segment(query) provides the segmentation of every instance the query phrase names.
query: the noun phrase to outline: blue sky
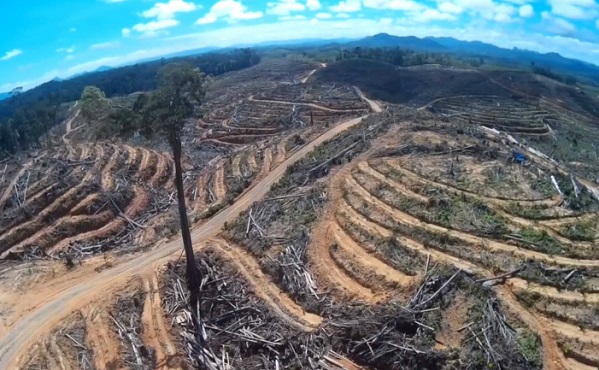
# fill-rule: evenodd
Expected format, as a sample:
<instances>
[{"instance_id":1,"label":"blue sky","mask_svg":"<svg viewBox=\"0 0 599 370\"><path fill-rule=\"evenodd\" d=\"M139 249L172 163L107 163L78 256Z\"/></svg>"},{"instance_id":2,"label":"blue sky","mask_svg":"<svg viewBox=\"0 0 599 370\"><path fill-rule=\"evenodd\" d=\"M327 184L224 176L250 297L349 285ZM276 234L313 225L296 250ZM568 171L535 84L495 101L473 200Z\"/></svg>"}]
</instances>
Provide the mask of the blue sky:
<instances>
[{"instance_id":1,"label":"blue sky","mask_svg":"<svg viewBox=\"0 0 599 370\"><path fill-rule=\"evenodd\" d=\"M361 37L381 32L399 35L432 36L450 36L465 40L479 40L505 47L518 47L544 52L556 51L563 55L599 64L599 4L593 0L266 0L41 0L3 2L0 9L0 92L19 86L29 88L56 77L66 77L105 65L115 66L133 62L137 60L183 50L211 46L227 46L244 43L311 38Z\"/></svg>"}]
</instances>

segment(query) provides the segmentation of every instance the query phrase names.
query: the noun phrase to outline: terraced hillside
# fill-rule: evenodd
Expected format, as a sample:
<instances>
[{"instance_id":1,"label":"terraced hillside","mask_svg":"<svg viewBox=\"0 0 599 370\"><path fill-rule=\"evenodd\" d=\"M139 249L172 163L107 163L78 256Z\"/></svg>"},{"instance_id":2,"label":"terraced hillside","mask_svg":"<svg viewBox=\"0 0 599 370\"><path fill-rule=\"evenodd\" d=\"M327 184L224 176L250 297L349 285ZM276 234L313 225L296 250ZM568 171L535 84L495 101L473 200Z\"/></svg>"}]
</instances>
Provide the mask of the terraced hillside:
<instances>
[{"instance_id":1,"label":"terraced hillside","mask_svg":"<svg viewBox=\"0 0 599 370\"><path fill-rule=\"evenodd\" d=\"M140 219L151 204L151 188L161 186L172 188L169 180L172 167L167 155L152 150L108 144L80 145L54 150L24 164L10 179L6 178L2 188L3 194L2 211L7 217L2 219L0 235L2 258L32 258L47 255L58 255L73 249L82 253L96 248L94 242L115 236L130 224L135 225L135 219Z\"/></svg>"},{"instance_id":2,"label":"terraced hillside","mask_svg":"<svg viewBox=\"0 0 599 370\"><path fill-rule=\"evenodd\" d=\"M597 308L598 278L597 262L598 218L597 186L581 178L571 177L554 162L530 152L526 164L513 161L513 153L523 149L507 140L507 135L480 129L464 135L459 121L440 125L421 116L418 123L401 122L372 144L370 149L336 171L326 186L310 180L310 168L318 168L319 159L310 160L311 167L297 168L286 183L273 191L272 200L259 203L226 233L228 240L251 254L261 270L266 272L284 293L276 295L291 297L296 303L279 303L300 322L307 323L306 312L317 314L326 322L346 313L343 302L350 301L359 306L378 307L400 303L404 307L413 308L415 300L430 303L429 299L450 311L432 318L415 309L417 321L429 328L437 349L459 348L461 366L473 365L477 362L526 368L585 368L599 365L596 355L597 335L593 317ZM358 132L330 143L328 155L345 152L351 158L361 151ZM458 271L443 278L431 276L431 265L436 270L446 267ZM336 348L357 363L368 366L369 361ZM434 294L420 296L422 289L436 285ZM509 329L495 322L499 316ZM472 289L482 296L472 297ZM493 345L484 344L487 336ZM496 316L487 310L502 312ZM497 331L489 334L490 325ZM376 130L374 122L369 130Z\"/></svg>"},{"instance_id":3,"label":"terraced hillside","mask_svg":"<svg viewBox=\"0 0 599 370\"><path fill-rule=\"evenodd\" d=\"M368 106L353 88L331 84L321 84L311 78L312 73L327 66L316 64L292 64L298 71L290 70L285 74L290 65L273 63L259 65L215 81L213 91L219 91L214 97L210 94L205 108L206 114L198 123L198 131L196 141L199 145L206 143L225 146L231 146L255 142L292 130L315 126L330 125L345 119L365 114L368 110ZM290 80L281 80L281 73ZM268 80L271 73L274 80ZM238 83L231 85L233 81Z\"/></svg>"},{"instance_id":4,"label":"terraced hillside","mask_svg":"<svg viewBox=\"0 0 599 370\"><path fill-rule=\"evenodd\" d=\"M419 131L407 133L403 128L393 135L393 141L403 143L394 156L372 157L358 162L333 179L332 191L340 189L334 210L326 225L329 242L317 241L325 249L315 257L321 264L337 267L338 274L320 274L326 280L335 275L338 288L358 299L367 300L390 293L389 287L410 288L419 278L418 263L429 257L434 262L447 264L476 275L479 281L503 274L513 277L494 289L503 307L538 335L543 346L543 363L548 369L553 362L575 367L598 366L596 326L591 318L597 307L596 295L599 288L597 216L597 202L591 201L592 194L586 191L574 197L570 178L554 173L551 167L535 161L526 167L510 162L510 150L492 138L482 147L479 140L452 132ZM568 189L562 197L549 183L553 173L560 188ZM356 280L362 289L351 289Z\"/></svg>"}]
</instances>

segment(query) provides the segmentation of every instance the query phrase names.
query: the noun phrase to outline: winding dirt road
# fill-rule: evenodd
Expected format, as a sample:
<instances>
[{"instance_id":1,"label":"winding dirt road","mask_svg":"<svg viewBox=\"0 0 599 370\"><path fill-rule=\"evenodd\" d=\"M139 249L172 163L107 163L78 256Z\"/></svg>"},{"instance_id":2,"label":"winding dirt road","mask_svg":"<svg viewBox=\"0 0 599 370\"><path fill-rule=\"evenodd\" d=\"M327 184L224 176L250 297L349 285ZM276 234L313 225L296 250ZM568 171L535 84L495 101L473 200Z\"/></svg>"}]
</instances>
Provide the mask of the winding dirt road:
<instances>
[{"instance_id":1,"label":"winding dirt road","mask_svg":"<svg viewBox=\"0 0 599 370\"><path fill-rule=\"evenodd\" d=\"M299 106L306 106L317 109L330 112L339 113L359 112L365 110L361 108L355 109L357 108L336 109L327 107L320 105L312 103L295 102L279 100L259 99L251 95L248 99L248 101L267 103L284 105ZM382 110L377 103L373 102L372 103L371 107L378 107L378 110L372 109L376 112L381 112Z\"/></svg>"},{"instance_id":2,"label":"winding dirt road","mask_svg":"<svg viewBox=\"0 0 599 370\"><path fill-rule=\"evenodd\" d=\"M58 322L66 317L74 310L81 308L97 299L105 299L107 293L121 286L125 286L132 276L146 273L167 260L178 257L182 248L182 241L178 238L144 254L135 257L110 269L87 275L72 285L45 292L44 296L22 296L22 302L30 302L30 305L19 318L12 318L12 322L0 336L0 369L14 368L19 358L27 352L28 347L45 333L51 330ZM285 161L268 173L238 199L234 204L220 212L203 224L192 230L192 239L195 246L199 248L220 231L225 223L233 221L254 202L263 198L274 184L282 177L289 166L295 163L309 153L316 147L361 122L365 116L340 123L293 153ZM371 106L376 107L375 111L380 111L380 107L375 103L365 99Z\"/></svg>"}]
</instances>

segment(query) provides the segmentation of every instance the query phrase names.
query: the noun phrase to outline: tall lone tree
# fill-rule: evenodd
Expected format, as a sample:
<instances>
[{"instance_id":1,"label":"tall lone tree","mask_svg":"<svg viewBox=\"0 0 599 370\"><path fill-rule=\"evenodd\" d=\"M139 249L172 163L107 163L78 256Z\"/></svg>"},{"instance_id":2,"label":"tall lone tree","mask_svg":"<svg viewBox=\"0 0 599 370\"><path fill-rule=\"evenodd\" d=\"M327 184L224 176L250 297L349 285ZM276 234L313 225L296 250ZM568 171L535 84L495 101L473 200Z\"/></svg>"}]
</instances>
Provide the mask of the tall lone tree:
<instances>
[{"instance_id":1,"label":"tall lone tree","mask_svg":"<svg viewBox=\"0 0 599 370\"><path fill-rule=\"evenodd\" d=\"M190 291L190 308L194 316L194 323L197 324L197 315L199 304L199 291L201 280L195 261L185 200L181 159L182 155L181 132L186 120L192 116L198 107L202 104L205 94L207 81L205 75L198 69L187 63L174 63L165 66L159 72L159 80L158 89L151 94L143 113L146 130L152 130L156 133L160 132L166 135L173 152L176 178L175 179L182 236L186 258L186 271L188 287Z\"/></svg>"}]
</instances>

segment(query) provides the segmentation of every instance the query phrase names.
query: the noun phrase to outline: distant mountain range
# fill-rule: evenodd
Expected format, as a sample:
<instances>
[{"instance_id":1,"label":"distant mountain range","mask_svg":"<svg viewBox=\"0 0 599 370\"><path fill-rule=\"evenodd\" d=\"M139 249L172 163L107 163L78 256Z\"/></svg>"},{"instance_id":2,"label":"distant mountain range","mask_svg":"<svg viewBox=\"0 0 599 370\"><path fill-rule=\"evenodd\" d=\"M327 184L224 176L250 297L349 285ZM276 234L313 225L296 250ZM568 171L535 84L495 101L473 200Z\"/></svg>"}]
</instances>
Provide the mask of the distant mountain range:
<instances>
[{"instance_id":1,"label":"distant mountain range","mask_svg":"<svg viewBox=\"0 0 599 370\"><path fill-rule=\"evenodd\" d=\"M238 48L253 48L258 49L277 48L312 48L316 47L341 48L393 48L397 47L422 52L444 53L483 58L490 62L527 69L533 64L566 75L571 75L591 81L599 86L599 66L574 59L564 57L557 53L541 53L516 48L508 49L478 41L463 41L448 37L430 37L420 38L412 36L396 36L383 33L359 39L307 39L284 41L265 42L254 44L237 45L225 48L209 47L188 50L145 59L117 66L101 66L93 71L85 72L63 79L57 77L53 81L60 82L95 73L105 72L128 65L139 64L159 60L192 56L212 52L221 52ZM0 93L0 101L10 97L10 93Z\"/></svg>"},{"instance_id":2,"label":"distant mountain range","mask_svg":"<svg viewBox=\"0 0 599 370\"><path fill-rule=\"evenodd\" d=\"M105 66L101 66L99 67L93 71L84 72L62 79L57 77L52 80L55 81L60 82L63 81L68 80L86 75L88 74L108 71L113 69L113 67Z\"/></svg>"},{"instance_id":3,"label":"distant mountain range","mask_svg":"<svg viewBox=\"0 0 599 370\"><path fill-rule=\"evenodd\" d=\"M541 67L548 68L559 73L585 78L599 84L599 66L574 59L564 57L557 53L540 53L516 48L510 49L503 48L490 44L477 41L463 41L448 37L433 37L419 38L411 36L401 37L383 33L357 40L351 41L342 45L346 47L381 48L397 47L422 52L440 52L452 54L463 54L475 57L490 58L504 64L522 67L529 67L533 64Z\"/></svg>"},{"instance_id":4,"label":"distant mountain range","mask_svg":"<svg viewBox=\"0 0 599 370\"><path fill-rule=\"evenodd\" d=\"M413 37L415 36L400 37L391 35L384 33L383 33L357 40L351 41L342 45L348 47L377 48L393 48L397 47L419 51L442 52L446 52L447 48L432 39Z\"/></svg>"}]
</instances>

